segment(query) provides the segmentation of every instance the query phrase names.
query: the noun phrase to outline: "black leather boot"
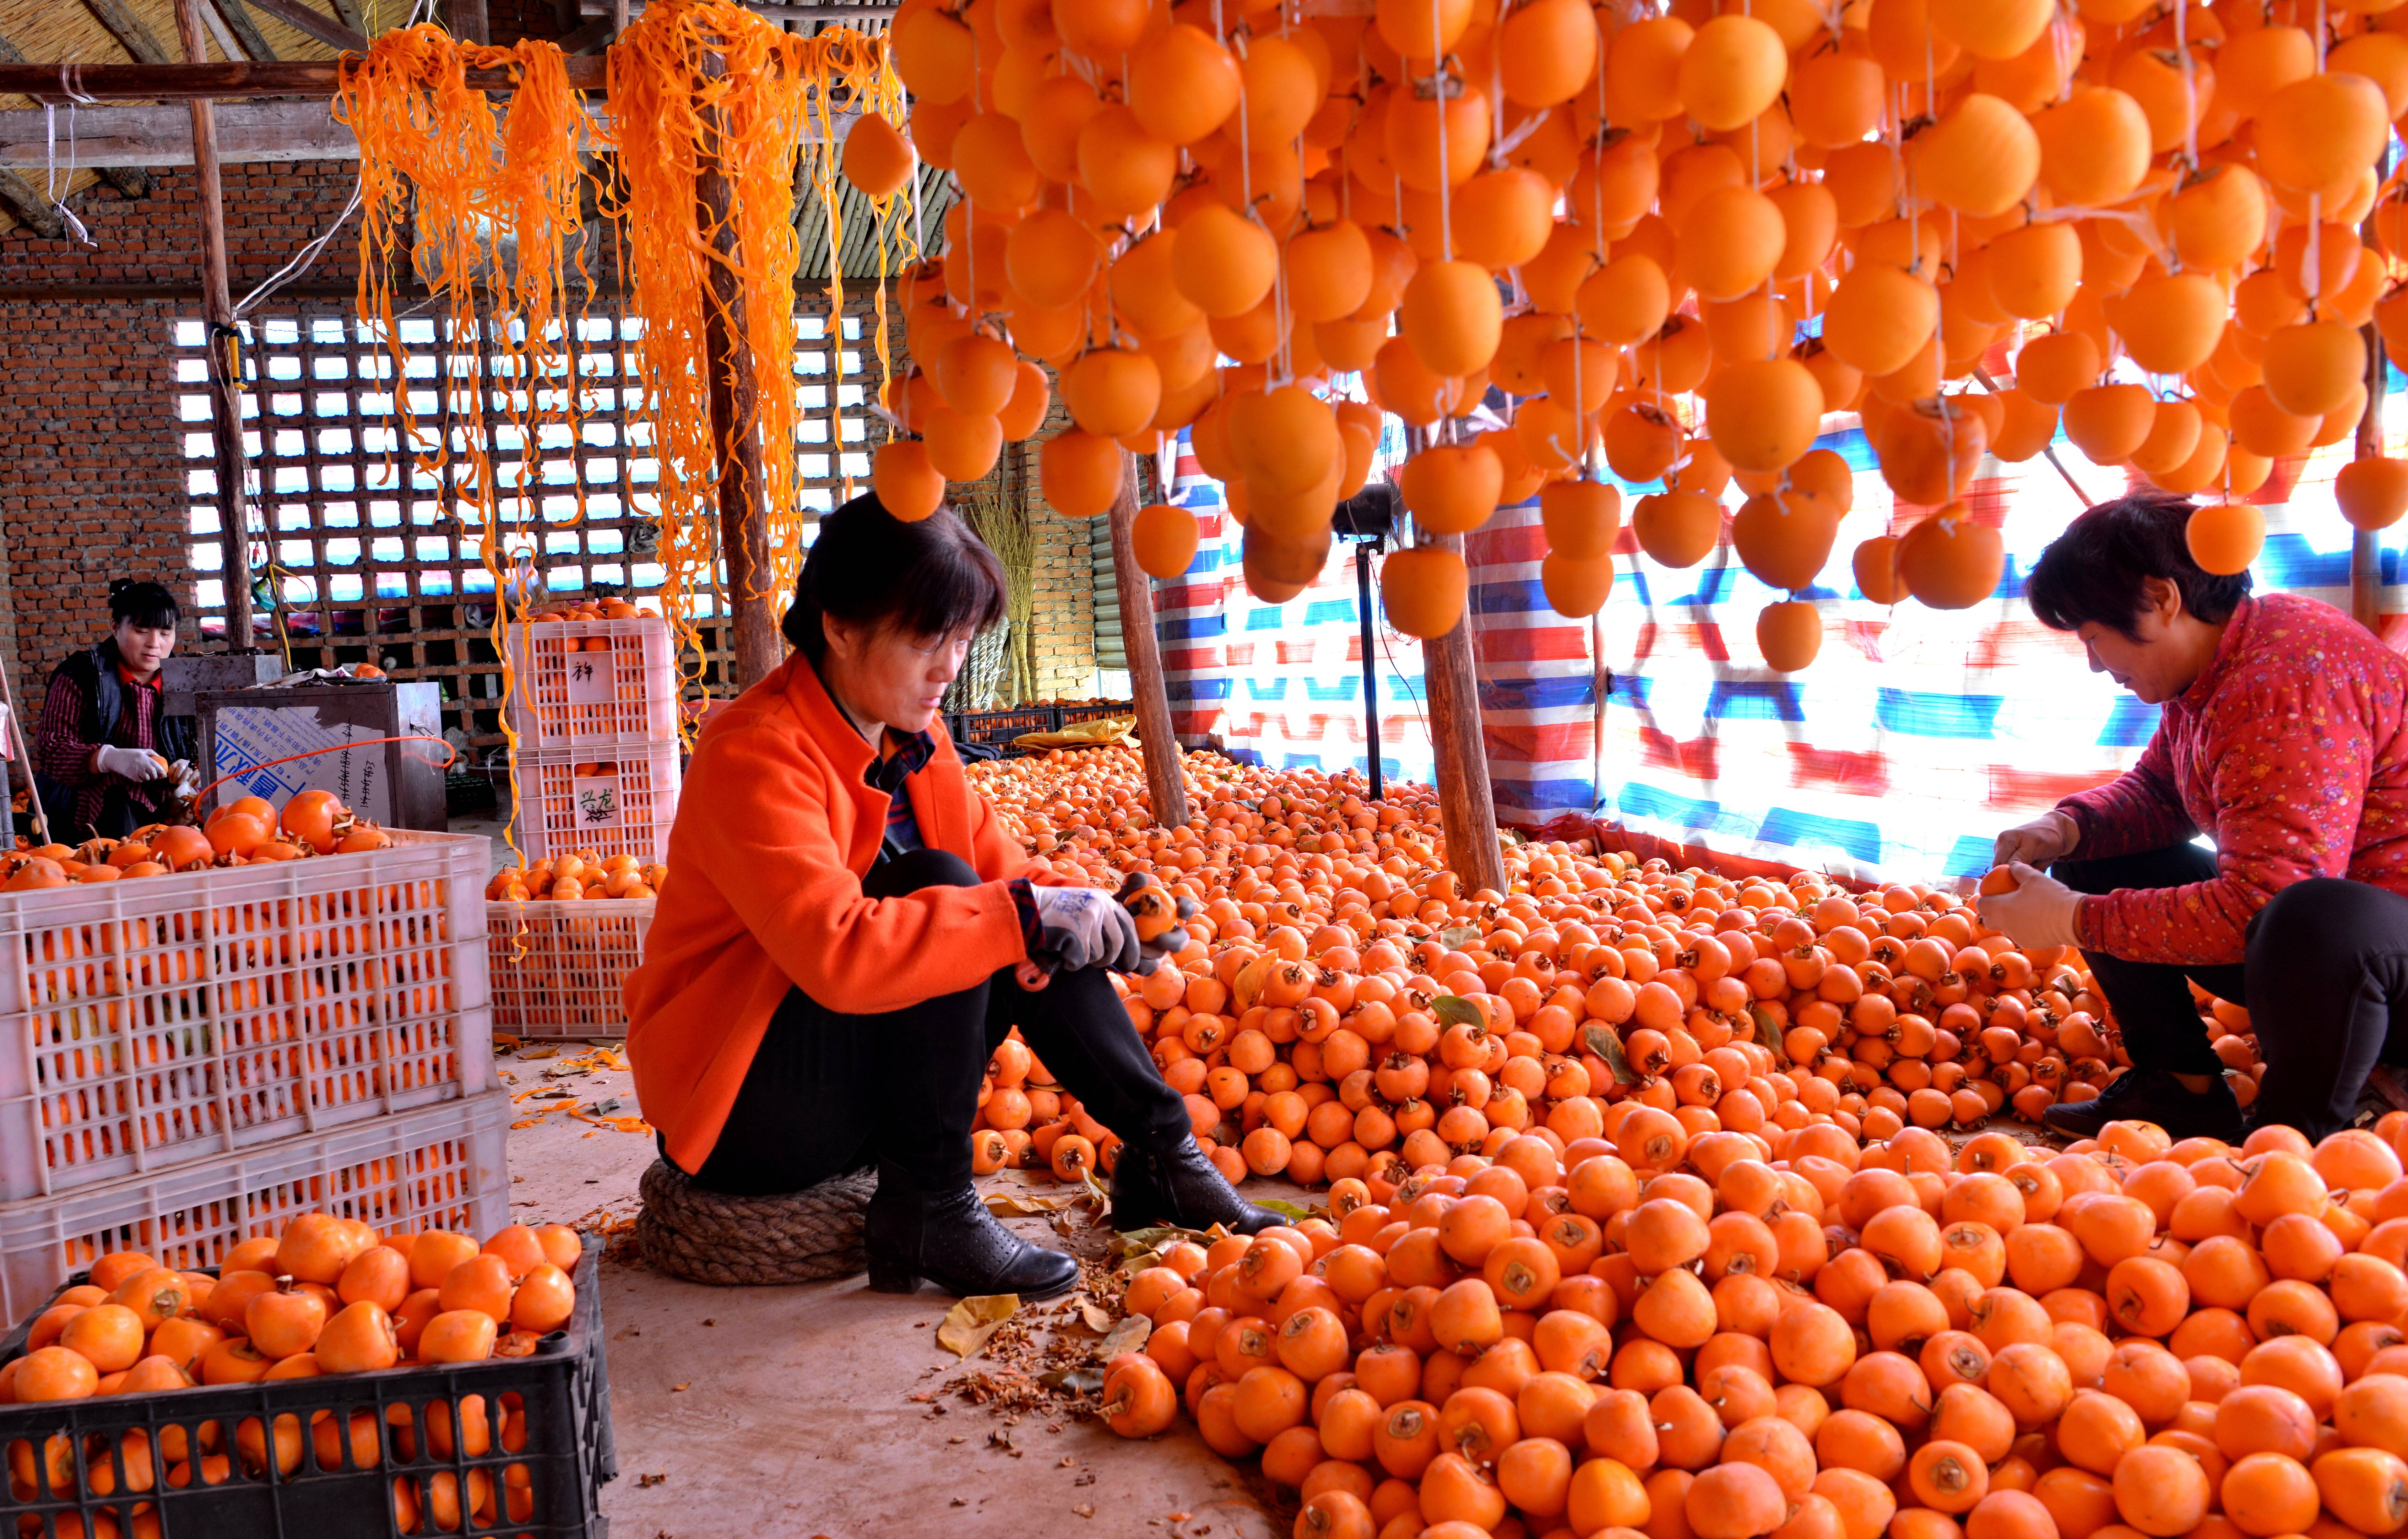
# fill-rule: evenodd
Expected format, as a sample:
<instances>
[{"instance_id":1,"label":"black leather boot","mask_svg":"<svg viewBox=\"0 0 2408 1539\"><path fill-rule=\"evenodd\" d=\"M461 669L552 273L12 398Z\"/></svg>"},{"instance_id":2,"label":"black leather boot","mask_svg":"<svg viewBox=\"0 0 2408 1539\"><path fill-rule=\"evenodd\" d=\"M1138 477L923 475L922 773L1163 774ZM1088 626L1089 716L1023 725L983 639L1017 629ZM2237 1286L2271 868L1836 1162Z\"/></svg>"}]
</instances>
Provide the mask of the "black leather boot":
<instances>
[{"instance_id":1,"label":"black leather boot","mask_svg":"<svg viewBox=\"0 0 2408 1539\"><path fill-rule=\"evenodd\" d=\"M881 1167L879 1187L867 1210L864 1241L868 1259L868 1286L879 1292L914 1292L923 1278L959 1297L1014 1293L1024 1300L1042 1299L1066 1291L1078 1281L1078 1264L1070 1256L1027 1243L992 1216L968 1181L953 1191L931 1192L891 1165Z\"/></svg>"},{"instance_id":2,"label":"black leather boot","mask_svg":"<svg viewBox=\"0 0 2408 1539\"><path fill-rule=\"evenodd\" d=\"M1111 1195L1111 1224L1121 1232L1166 1225L1205 1231L1217 1223L1232 1232L1252 1235L1264 1229L1287 1222L1282 1215L1243 1200L1189 1135L1168 1153L1131 1143L1123 1146L1115 1171Z\"/></svg>"}]
</instances>

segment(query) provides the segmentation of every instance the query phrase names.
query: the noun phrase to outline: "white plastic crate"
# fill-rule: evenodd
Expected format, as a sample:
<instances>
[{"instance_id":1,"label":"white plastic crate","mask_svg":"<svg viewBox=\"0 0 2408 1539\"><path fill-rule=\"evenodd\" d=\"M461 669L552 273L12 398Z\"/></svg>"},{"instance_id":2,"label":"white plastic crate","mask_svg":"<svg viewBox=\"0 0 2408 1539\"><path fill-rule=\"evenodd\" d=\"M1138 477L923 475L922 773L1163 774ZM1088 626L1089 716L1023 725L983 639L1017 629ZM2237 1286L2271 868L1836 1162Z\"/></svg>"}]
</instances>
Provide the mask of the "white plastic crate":
<instances>
[{"instance_id":1,"label":"white plastic crate","mask_svg":"<svg viewBox=\"0 0 2408 1539\"><path fill-rule=\"evenodd\" d=\"M674 737L680 687L668 628L658 617L632 619L511 624L505 636L514 681L509 704L510 725L525 749L545 752L585 747L595 741L641 742Z\"/></svg>"},{"instance_id":2,"label":"white plastic crate","mask_svg":"<svg viewBox=\"0 0 2408 1539\"><path fill-rule=\"evenodd\" d=\"M519 754L516 763L518 801L515 834L529 861L584 850L605 859L625 853L647 864L666 861L681 781L680 744L673 739L658 742L558 753Z\"/></svg>"},{"instance_id":3,"label":"white plastic crate","mask_svg":"<svg viewBox=\"0 0 2408 1539\"><path fill-rule=\"evenodd\" d=\"M639 962L656 902L655 899L486 903L485 922L494 1029L533 1038L574 1038L624 1035L628 1021L621 989L625 977Z\"/></svg>"},{"instance_id":4,"label":"white plastic crate","mask_svg":"<svg viewBox=\"0 0 2408 1539\"><path fill-rule=\"evenodd\" d=\"M379 1120L249 1148L210 1165L142 1176L50 1199L0 1205L0 1319L21 1320L69 1277L109 1250L137 1249L179 1271L211 1266L241 1240L279 1233L291 1217L312 1209L361 1220L383 1231L443 1227L483 1237L509 1222L508 1129L512 1112L507 1089L494 1088L457 1100Z\"/></svg>"},{"instance_id":5,"label":"white plastic crate","mask_svg":"<svg viewBox=\"0 0 2408 1539\"><path fill-rule=\"evenodd\" d=\"M386 850L0 896L0 1202L57 1195L473 1095L493 1084L482 900L490 842L480 837L395 830Z\"/></svg>"}]
</instances>

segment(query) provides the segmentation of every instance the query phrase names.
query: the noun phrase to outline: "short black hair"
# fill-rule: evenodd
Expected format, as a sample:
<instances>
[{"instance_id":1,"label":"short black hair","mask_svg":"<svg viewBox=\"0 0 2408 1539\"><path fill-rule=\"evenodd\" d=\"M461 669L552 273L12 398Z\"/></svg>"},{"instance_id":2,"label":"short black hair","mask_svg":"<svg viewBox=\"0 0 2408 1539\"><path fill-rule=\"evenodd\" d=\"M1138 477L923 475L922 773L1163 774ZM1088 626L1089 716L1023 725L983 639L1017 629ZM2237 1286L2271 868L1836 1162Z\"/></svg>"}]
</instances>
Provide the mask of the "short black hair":
<instances>
[{"instance_id":1,"label":"short black hair","mask_svg":"<svg viewBox=\"0 0 2408 1539\"><path fill-rule=\"evenodd\" d=\"M129 621L138 627L148 629L175 629L180 618L180 609L172 593L160 583L120 578L109 583L109 602L112 627Z\"/></svg>"},{"instance_id":2,"label":"short black hair","mask_svg":"<svg viewBox=\"0 0 2408 1539\"><path fill-rule=\"evenodd\" d=\"M2174 583L2186 611L2209 625L2225 622L2253 587L2248 570L2224 576L2205 571L2190 554L2185 529L2195 505L2180 495L2146 490L2100 503L2081 513L2045 548L2032 570L2026 593L2034 614L2052 630L2074 631L2086 623L2100 623L2135 640L2144 580L2153 577Z\"/></svg>"},{"instance_id":3,"label":"short black hair","mask_svg":"<svg viewBox=\"0 0 2408 1539\"><path fill-rule=\"evenodd\" d=\"M948 506L915 523L897 520L873 494L864 494L822 518L798 576L795 597L781 625L785 638L816 665L825 652L824 615L854 626L898 626L918 637L941 636L964 627L982 630L1005 615L1004 572L996 555Z\"/></svg>"}]
</instances>

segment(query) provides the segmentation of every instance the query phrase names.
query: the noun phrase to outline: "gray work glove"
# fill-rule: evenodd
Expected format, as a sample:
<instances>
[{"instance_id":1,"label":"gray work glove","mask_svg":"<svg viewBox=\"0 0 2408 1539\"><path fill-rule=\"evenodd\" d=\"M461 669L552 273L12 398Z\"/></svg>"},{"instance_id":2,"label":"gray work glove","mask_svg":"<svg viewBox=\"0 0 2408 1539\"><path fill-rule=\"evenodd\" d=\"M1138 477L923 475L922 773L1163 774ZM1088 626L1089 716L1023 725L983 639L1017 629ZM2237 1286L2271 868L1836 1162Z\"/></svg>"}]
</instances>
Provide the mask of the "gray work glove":
<instances>
[{"instance_id":1,"label":"gray work glove","mask_svg":"<svg viewBox=\"0 0 2408 1539\"><path fill-rule=\"evenodd\" d=\"M1100 966L1122 971L1136 971L1141 955L1133 919L1111 896L1098 889L1082 887L1032 886L1041 934L1041 960L1060 971Z\"/></svg>"},{"instance_id":2,"label":"gray work glove","mask_svg":"<svg viewBox=\"0 0 2408 1539\"><path fill-rule=\"evenodd\" d=\"M136 783L146 783L164 778L170 772L166 762L159 755L144 749L103 745L95 750L93 760L93 770L98 773L118 775Z\"/></svg>"}]
</instances>

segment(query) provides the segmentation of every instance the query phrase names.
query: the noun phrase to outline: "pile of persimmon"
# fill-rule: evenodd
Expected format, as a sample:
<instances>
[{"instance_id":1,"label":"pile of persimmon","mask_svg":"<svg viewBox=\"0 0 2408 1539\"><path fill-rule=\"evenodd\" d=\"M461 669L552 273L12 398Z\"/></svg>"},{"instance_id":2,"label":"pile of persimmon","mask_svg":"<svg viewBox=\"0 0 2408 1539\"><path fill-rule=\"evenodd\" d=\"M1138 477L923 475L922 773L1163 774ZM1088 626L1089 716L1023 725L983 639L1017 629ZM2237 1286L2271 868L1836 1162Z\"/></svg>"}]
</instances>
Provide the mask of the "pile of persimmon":
<instances>
[{"instance_id":1,"label":"pile of persimmon","mask_svg":"<svg viewBox=\"0 0 2408 1539\"><path fill-rule=\"evenodd\" d=\"M566 601L542 606L526 612L523 617L527 623L555 623L653 617L652 611L618 597L606 597L595 600Z\"/></svg>"},{"instance_id":2,"label":"pile of persimmon","mask_svg":"<svg viewBox=\"0 0 2408 1539\"><path fill-rule=\"evenodd\" d=\"M1641 1534L1656 1539L2173 1539L2177 1536L2391 1535L2408 1525L2408 1188L2400 1158L2408 1115L2310 1145L2288 1129L2261 1129L2239 1148L2123 1122L2059 1155L1988 1131L1956 1149L1921 1128L1861 1145L1835 1127L1687 1135L1674 1117L1626 1101L1598 1134L1566 1141L1542 1129L1405 1176L1339 1182L1326 1219L1166 1250L1130 1281L1126 1306L1154 1322L1144 1350L1114 1359L1101 1393L1104 1416L1125 1436L1164 1431L1183 1403L1207 1444L1300 1493L1299 1539Z\"/></svg>"},{"instance_id":3,"label":"pile of persimmon","mask_svg":"<svg viewBox=\"0 0 2408 1539\"><path fill-rule=\"evenodd\" d=\"M633 899L657 897L668 873L664 864L642 862L634 855L624 854L604 857L596 851L581 850L562 856L542 858L497 871L485 890L488 900L532 901L570 901L587 899Z\"/></svg>"},{"instance_id":4,"label":"pile of persimmon","mask_svg":"<svg viewBox=\"0 0 2408 1539\"><path fill-rule=\"evenodd\" d=\"M2263 542L2264 518L2248 502L2279 460L2347 439L2367 410L2367 329L2408 344L2408 296L2393 284L2408 227L2408 180L2386 165L2393 123L2408 111L2408 32L2389 0L2338 6L2297 0L1883 0L1826 9L1802 0L1625 6L1581 0L1400 0L1312 7L1197 0L912 0L896 13L891 56L912 102L905 123L865 114L842 148L843 174L870 198L896 195L924 165L949 170L961 194L899 293L910 356L883 401L900 429L871 465L884 505L914 519L1043 429L1055 388L1073 425L1042 440L1039 482L1065 516L1101 514L1123 484L1123 459L1182 434L1242 532L1243 581L1264 601L1283 603L1320 576L1333 550L1333 509L1365 483L1389 417L1419 432L1396 482L1419 533L1383 563L1389 623L1431 638L1464 615L1469 575L1450 537L1535 499L1546 539L1539 583L1555 611L1590 615L1612 590L1625 484L1641 486L1629 532L1659 565L1690 568L1721 544L1771 590L1755 631L1766 665L1800 669L1819 652L1835 539L1855 500L1851 469L1819 437L1833 415L1856 419L1899 516L1855 549L1856 586L1874 601L1963 610L1998 591L2005 541L1968 495L1985 463L2031 461L2061 434L2093 462L2209 501L2189 525L2191 551L2211 571L2241 571ZM1140 513L1131 550L1151 574L1175 580L1194 560L1199 526L1188 509L1154 505ZM2408 512L2408 466L2374 461L2336 487L2343 516L2374 529Z\"/></svg>"},{"instance_id":5,"label":"pile of persimmon","mask_svg":"<svg viewBox=\"0 0 2408 1539\"><path fill-rule=\"evenodd\" d=\"M199 828L186 824L151 824L136 829L124 839L96 838L74 846L53 843L35 846L21 839L19 848L0 857L0 891L19 892L258 863L287 861L325 855L360 853L391 847L391 840L381 828L355 814L331 792L312 789L294 794L280 812L261 797L245 796L220 806Z\"/></svg>"},{"instance_id":6,"label":"pile of persimmon","mask_svg":"<svg viewBox=\"0 0 2408 1539\"><path fill-rule=\"evenodd\" d=\"M87 1282L65 1288L31 1322L24 1354L0 1365L0 1402L35 1402L371 1371L418 1363L456 1363L530 1354L540 1335L562 1327L572 1314L580 1237L566 1226L508 1226L480 1245L472 1236L438 1230L379 1234L366 1223L313 1212L295 1216L279 1235L244 1240L227 1251L215 1274L165 1269L145 1253L114 1251L94 1259Z\"/></svg>"},{"instance_id":7,"label":"pile of persimmon","mask_svg":"<svg viewBox=\"0 0 2408 1539\"><path fill-rule=\"evenodd\" d=\"M1198 1138L1227 1175L1282 1174L1306 1185L1484 1152L1536 1126L1568 1139L1593 1134L1610 1107L1632 1100L1678 1117L1692 1132L1835 1125L1852 1137L1885 1138L1904 1125L1970 1128L2007 1111L2030 1121L2059 1099L2088 1100L2123 1066L2102 1000L2071 953L2023 954L1955 894L1902 885L1855 895L1814 874L1742 880L1556 843L1514 843L1505 853L1509 892L1467 894L1440 862L1443 841L1427 787L1392 785L1387 800L1368 803L1349 777L1242 767L1205 755L1189 755L1190 824L1166 832L1148 822L1141 770L1132 750L1105 749L973 767L970 773L1010 827L1059 873L1110 887L1136 870L1199 905L1187 949L1149 978L1120 978L1125 1006L1169 1083L1186 1096ZM1055 1147L1109 1169L1113 1145L1045 1075L1006 1053L990 1069L979 1126L981 1167L1050 1170ZM2201 995L2202 1022L2243 1105L2254 1100L2258 1065L2242 1008Z\"/></svg>"}]
</instances>

